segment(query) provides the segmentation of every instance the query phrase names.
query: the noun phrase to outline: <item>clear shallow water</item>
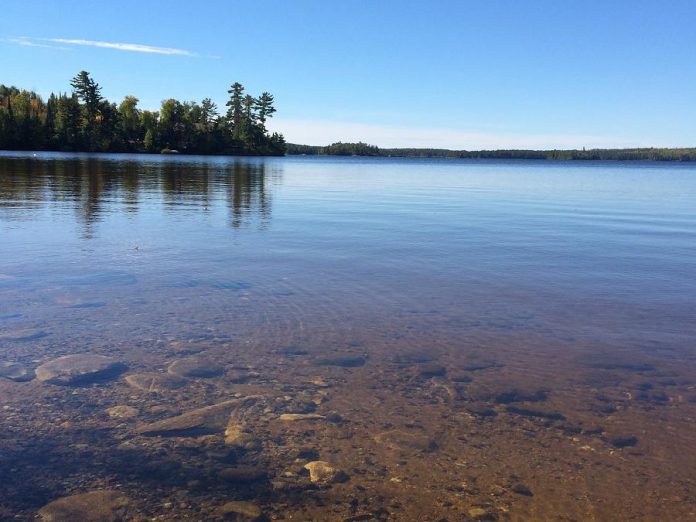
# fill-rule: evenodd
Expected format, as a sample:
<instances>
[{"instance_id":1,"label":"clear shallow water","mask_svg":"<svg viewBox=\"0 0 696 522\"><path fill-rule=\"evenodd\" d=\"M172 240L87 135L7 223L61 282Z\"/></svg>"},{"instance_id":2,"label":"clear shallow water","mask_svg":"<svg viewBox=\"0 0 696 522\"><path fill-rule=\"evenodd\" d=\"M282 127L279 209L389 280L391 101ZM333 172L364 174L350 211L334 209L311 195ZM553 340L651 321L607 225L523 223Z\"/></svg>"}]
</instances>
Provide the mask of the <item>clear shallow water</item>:
<instances>
[{"instance_id":1,"label":"clear shallow water","mask_svg":"<svg viewBox=\"0 0 696 522\"><path fill-rule=\"evenodd\" d=\"M693 489L696 340L696 167L678 164L522 162L307 158L268 159L0 153L0 359L32 368L57 356L88 352L117 357L133 372L164 372L181 354L177 347L194 345L223 369L223 376L192 379L184 391L141 397L119 377L77 388L85 402L70 405L71 387L0 379L0 390L7 405L5 455L8 462L33 456L22 436L39 428L73 446L85 436L67 427L52 433L36 410L21 406L26 394L57 407L66 423L94 422L93 450L114 456L113 440L133 442L145 455L166 449L169 461L186 467L185 437L142 438L136 427L237 394L261 393L268 417L264 452L234 455L233 464L263 466L265 479L231 486L214 478L229 462L199 460L202 477L182 475L176 483L115 472L100 475L98 464L73 473L36 467L47 476L31 495L7 486L0 507L25 517L56 497L107 487L153 491L131 509L149 516L175 516L152 498L187 498L176 516L210 517L224 500L251 500L271 515L340 520L385 509L394 520L493 517L501 519L616 518L619 512L646 519L669 512L675 520L694 513ZM298 463L282 452L299 443L313 445L321 458L344 467L351 480L297 498L271 485ZM316 376L329 381L318 412L338 411L343 423L311 425L309 441L276 425L273 415L286 410L266 403L296 393L315 401L317 391L299 385ZM427 455L405 451L403 442L384 446L380 433L394 429L434 438L438 450ZM112 405L136 407L139 415L117 423L102 412ZM324 357L361 357L367 362L358 368L317 364ZM60 453L55 457L68 471L78 457ZM467 370L472 360L496 363L482 371ZM252 374L244 383L229 382L230 371ZM428 358L441 369L431 376L422 368ZM626 448L611 441L633 436L638 442ZM287 346L307 353L296 358L281 355ZM497 400L508 392L523 390L517 401ZM513 491L521 480L534 496ZM476 414L483 407L494 410L496 417ZM205 493L188 484L193 481L206 483ZM300 465L297 482L308 481ZM424 492L413 501L414 485ZM451 464L466 453L466 464ZM640 482L650 472L652 485Z\"/></svg>"}]
</instances>

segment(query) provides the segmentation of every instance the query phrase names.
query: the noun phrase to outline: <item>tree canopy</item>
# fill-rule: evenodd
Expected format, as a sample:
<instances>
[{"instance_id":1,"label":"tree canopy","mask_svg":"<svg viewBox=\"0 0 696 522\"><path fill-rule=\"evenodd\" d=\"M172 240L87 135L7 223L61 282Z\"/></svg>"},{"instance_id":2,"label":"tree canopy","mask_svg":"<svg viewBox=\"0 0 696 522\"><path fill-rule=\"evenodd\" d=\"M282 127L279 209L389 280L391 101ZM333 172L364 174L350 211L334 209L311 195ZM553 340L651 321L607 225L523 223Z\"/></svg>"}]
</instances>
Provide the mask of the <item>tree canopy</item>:
<instances>
[{"instance_id":1,"label":"tree canopy","mask_svg":"<svg viewBox=\"0 0 696 522\"><path fill-rule=\"evenodd\" d=\"M200 102L175 100L171 98L162 101L159 111L140 110L139 99L131 95L127 96L118 104L109 102L101 95L101 86L85 71L80 71L71 81L72 92L52 94L44 101L37 93L0 84L0 149L120 152L149 152L174 151L191 154L281 155L285 153L285 140L281 134L268 132L266 125L268 119L276 112L273 95L264 91L258 98L245 93L243 85L237 81L231 86L227 114L219 114L217 106L209 97Z\"/></svg>"}]
</instances>

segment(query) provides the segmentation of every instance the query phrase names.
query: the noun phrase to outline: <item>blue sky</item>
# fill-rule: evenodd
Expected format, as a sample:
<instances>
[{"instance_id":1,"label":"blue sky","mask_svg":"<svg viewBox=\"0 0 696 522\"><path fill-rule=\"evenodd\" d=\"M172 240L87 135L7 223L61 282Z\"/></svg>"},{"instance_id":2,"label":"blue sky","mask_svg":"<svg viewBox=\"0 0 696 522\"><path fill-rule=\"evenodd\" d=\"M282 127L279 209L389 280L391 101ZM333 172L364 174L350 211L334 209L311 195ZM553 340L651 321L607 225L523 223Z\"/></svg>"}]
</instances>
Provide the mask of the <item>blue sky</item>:
<instances>
[{"instance_id":1,"label":"blue sky","mask_svg":"<svg viewBox=\"0 0 696 522\"><path fill-rule=\"evenodd\" d=\"M42 94L68 89L71 76L85 68L103 86L103 94L113 101L134 93L144 108L156 109L162 99L199 100L209 95L223 108L231 82L241 81L253 95L267 89L275 95L278 111L273 125L292 142L317 144L361 139L381 146L428 146L469 149L519 147L528 148L642 146L696 146L696 0L543 0L524 2L517 0L456 1L330 0L204 1L134 1L102 2L70 0L34 1L5 0L0 9L0 82L33 89Z\"/></svg>"}]
</instances>

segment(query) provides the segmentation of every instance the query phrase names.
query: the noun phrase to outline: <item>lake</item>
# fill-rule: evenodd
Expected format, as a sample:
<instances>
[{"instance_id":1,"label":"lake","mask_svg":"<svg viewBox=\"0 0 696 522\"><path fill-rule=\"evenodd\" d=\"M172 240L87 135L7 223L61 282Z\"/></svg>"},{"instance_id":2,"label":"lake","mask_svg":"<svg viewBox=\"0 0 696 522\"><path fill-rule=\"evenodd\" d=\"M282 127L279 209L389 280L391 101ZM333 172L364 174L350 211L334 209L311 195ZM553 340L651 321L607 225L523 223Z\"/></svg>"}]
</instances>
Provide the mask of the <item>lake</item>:
<instances>
[{"instance_id":1,"label":"lake","mask_svg":"<svg viewBox=\"0 0 696 522\"><path fill-rule=\"evenodd\" d=\"M685 520L696 517L696 168L689 164L304 157L252 158L1 152L0 167L0 519L33 520L39 510L46 520L63 510L89 509L95 520L485 520Z\"/></svg>"}]
</instances>

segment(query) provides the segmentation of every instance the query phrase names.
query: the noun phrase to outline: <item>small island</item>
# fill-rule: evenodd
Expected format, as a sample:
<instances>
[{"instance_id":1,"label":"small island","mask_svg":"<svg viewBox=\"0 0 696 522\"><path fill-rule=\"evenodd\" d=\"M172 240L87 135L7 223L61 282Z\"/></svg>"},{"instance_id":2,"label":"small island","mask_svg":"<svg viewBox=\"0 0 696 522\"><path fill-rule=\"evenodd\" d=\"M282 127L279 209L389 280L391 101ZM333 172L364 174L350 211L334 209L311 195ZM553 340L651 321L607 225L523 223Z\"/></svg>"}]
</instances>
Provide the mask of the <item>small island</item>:
<instances>
[{"instance_id":1,"label":"small island","mask_svg":"<svg viewBox=\"0 0 696 522\"><path fill-rule=\"evenodd\" d=\"M226 114L219 115L217 105L208 97L199 102L164 99L158 112L138 109L139 100L134 96L126 96L120 104L112 103L101 95L101 86L85 71L81 71L71 81L72 93L51 94L46 101L36 92L0 85L0 149L9 150L61 151L70 152L116 152L251 155L279 156L285 154L285 140L281 134L269 132L265 123L276 112L273 94L266 92L257 97L246 94L243 85L237 82L230 86Z\"/></svg>"}]
</instances>

